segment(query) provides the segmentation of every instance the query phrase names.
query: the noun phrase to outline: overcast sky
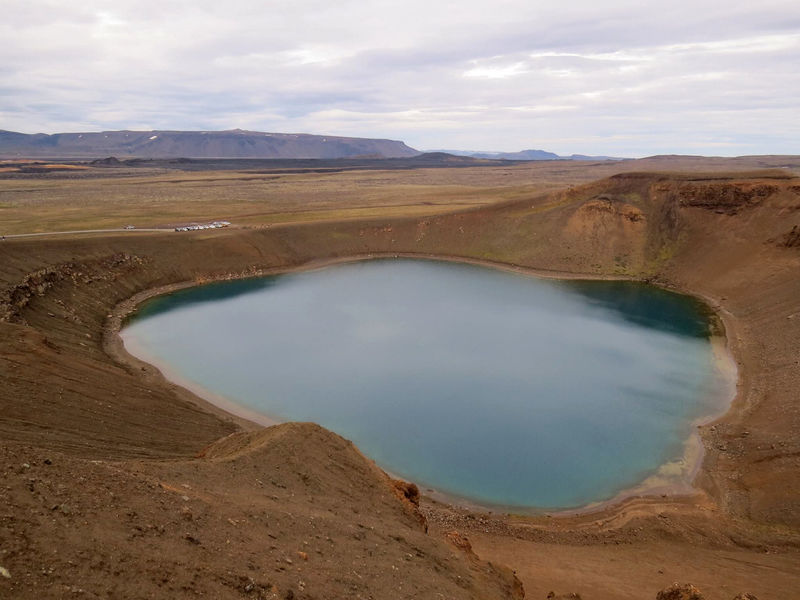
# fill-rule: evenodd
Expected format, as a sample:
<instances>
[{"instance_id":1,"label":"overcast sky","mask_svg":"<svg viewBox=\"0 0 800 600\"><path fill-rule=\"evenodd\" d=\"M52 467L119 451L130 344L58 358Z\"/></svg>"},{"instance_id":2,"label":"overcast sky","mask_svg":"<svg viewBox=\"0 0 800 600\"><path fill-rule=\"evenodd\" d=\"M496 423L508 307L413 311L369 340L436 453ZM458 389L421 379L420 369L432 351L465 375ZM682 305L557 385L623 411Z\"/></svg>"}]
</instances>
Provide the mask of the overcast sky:
<instances>
[{"instance_id":1,"label":"overcast sky","mask_svg":"<svg viewBox=\"0 0 800 600\"><path fill-rule=\"evenodd\" d=\"M793 0L730 1L674 0L670 2L514 0L451 1L419 0L128 1L0 0L0 128L29 133L115 129L250 130L402 139L413 147L511 151L536 147L556 152L638 156L666 153L721 155L764 154L800 154L800 2Z\"/></svg>"}]
</instances>

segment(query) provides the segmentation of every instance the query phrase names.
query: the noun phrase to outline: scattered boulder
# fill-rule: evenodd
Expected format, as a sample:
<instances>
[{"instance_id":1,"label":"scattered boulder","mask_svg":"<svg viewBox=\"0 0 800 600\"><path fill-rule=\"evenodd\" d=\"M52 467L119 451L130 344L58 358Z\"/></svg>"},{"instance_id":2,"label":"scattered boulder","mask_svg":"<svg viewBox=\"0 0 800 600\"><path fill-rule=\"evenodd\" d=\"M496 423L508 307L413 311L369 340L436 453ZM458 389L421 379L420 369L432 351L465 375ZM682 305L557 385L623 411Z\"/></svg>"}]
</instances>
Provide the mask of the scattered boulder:
<instances>
[{"instance_id":1,"label":"scattered boulder","mask_svg":"<svg viewBox=\"0 0 800 600\"><path fill-rule=\"evenodd\" d=\"M656 596L656 600L703 600L703 596L699 589L697 589L693 584L683 584L673 583L671 586L660 591Z\"/></svg>"},{"instance_id":2,"label":"scattered boulder","mask_svg":"<svg viewBox=\"0 0 800 600\"><path fill-rule=\"evenodd\" d=\"M781 245L787 248L791 248L800 247L800 226L796 225L781 238L780 245Z\"/></svg>"},{"instance_id":3,"label":"scattered boulder","mask_svg":"<svg viewBox=\"0 0 800 600\"><path fill-rule=\"evenodd\" d=\"M547 600L582 600L580 594L576 593L556 594L554 591L550 591L547 596Z\"/></svg>"},{"instance_id":4,"label":"scattered boulder","mask_svg":"<svg viewBox=\"0 0 800 600\"><path fill-rule=\"evenodd\" d=\"M472 559L477 559L477 558L468 539L455 530L452 530L445 533L445 539L451 544L468 555Z\"/></svg>"},{"instance_id":5,"label":"scattered boulder","mask_svg":"<svg viewBox=\"0 0 800 600\"><path fill-rule=\"evenodd\" d=\"M420 497L420 493L416 484L409 482L389 478L392 489L397 497L399 498L409 512L415 517L422 527L424 531L428 531L428 524L426 518L419 509Z\"/></svg>"},{"instance_id":6,"label":"scattered boulder","mask_svg":"<svg viewBox=\"0 0 800 600\"><path fill-rule=\"evenodd\" d=\"M401 497L407 500L416 507L419 507L420 497L420 493L417 485L413 483L400 480L392 480L392 484Z\"/></svg>"}]
</instances>

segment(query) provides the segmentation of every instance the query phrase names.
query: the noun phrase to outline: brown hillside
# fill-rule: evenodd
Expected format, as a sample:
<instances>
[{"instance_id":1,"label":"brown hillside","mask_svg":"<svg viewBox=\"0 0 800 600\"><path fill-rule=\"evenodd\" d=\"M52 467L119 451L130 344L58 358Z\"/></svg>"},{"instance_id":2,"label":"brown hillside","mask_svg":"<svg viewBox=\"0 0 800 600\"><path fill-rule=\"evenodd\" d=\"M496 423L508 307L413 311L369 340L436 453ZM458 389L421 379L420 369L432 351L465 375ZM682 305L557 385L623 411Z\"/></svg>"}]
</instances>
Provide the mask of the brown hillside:
<instances>
[{"instance_id":1,"label":"brown hillside","mask_svg":"<svg viewBox=\"0 0 800 600\"><path fill-rule=\"evenodd\" d=\"M0 245L0 433L5 479L1 564L13 577L0 579L0 591L19 598L58 597L77 587L88 597L127 596L143 591L156 597L187 597L201 593L217 597L337 597L509 597L520 592L509 572L478 560L451 528L467 534L480 557L496 556L517 569L530 594L544 582L595 581L596 596L583 587L585 599L636 597L606 590L614 572L607 557L644 565L679 564L688 551L714 571L703 573L712 598L740 573L742 560L765 565L748 571L753 592L789 593L800 580L796 567L800 520L800 363L796 355L800 329L800 253L793 241L800 222L800 185L784 171L740 174L629 173L570 189L444 215L208 231L5 240ZM484 517L422 501L432 532L426 535L411 501L399 497L392 482L344 440L312 425L289 425L263 430L227 416L162 378L152 366L123 361L113 332L132 297L166 286L311 266L342 259L397 254L465 259L564 275L645 279L702 297L721 314L739 370L739 390L730 412L702 430L706 454L697 482L706 493L690 499L660 498L630 501L593 515L565 519ZM670 574L654 572L632 572L636 591L652 598ZM587 564L587 571L555 578L548 555ZM629 554L606 548L623 544Z\"/></svg>"}]
</instances>

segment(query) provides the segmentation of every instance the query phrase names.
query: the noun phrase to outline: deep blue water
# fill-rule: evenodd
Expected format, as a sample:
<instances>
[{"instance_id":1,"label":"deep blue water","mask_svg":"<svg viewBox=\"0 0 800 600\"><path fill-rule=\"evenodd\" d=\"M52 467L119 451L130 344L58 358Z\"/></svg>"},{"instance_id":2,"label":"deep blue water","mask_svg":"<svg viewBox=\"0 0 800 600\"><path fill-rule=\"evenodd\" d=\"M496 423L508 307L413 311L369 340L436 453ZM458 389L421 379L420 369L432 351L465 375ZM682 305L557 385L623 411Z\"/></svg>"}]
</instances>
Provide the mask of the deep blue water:
<instances>
[{"instance_id":1,"label":"deep blue water","mask_svg":"<svg viewBox=\"0 0 800 600\"><path fill-rule=\"evenodd\" d=\"M362 451L386 469L422 485L480 502L507 506L572 507L609 498L644 479L660 465L681 455L695 418L711 413L715 379L704 307L692 299L639 283L545 280L469 265L400 259L356 263L310 272L206 285L147 301L122 333L126 343L134 342L150 359L235 402L282 420L314 421L354 441Z\"/></svg>"}]
</instances>

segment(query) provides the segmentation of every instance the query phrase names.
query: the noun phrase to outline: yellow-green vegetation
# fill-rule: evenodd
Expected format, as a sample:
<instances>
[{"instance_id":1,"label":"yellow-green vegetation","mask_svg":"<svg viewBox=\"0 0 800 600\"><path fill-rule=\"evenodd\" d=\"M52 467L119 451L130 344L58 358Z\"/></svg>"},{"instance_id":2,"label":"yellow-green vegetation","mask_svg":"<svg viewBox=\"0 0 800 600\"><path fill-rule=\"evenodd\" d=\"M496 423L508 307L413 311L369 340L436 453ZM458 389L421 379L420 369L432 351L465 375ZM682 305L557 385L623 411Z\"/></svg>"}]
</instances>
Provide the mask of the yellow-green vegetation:
<instances>
[{"instance_id":1,"label":"yellow-green vegetation","mask_svg":"<svg viewBox=\"0 0 800 600\"><path fill-rule=\"evenodd\" d=\"M0 173L0 234L116 228L131 224L137 227L166 227L227 218L236 225L263 226L282 223L432 215L502 202L531 199L531 205L520 209L519 217L547 211L574 200L568 188L627 171L662 170L666 167L704 172L705 177L717 170L730 170L734 163L738 168L756 168L790 164L800 172L800 159L752 157L744 159L648 159L624 161L542 161L481 167L339 170L329 166L321 172L301 169L190 171L168 168L98 168L81 166L64 171L45 174ZM545 193L563 189L565 195L545 198ZM787 177L788 169L775 173Z\"/></svg>"},{"instance_id":2,"label":"yellow-green vegetation","mask_svg":"<svg viewBox=\"0 0 800 600\"><path fill-rule=\"evenodd\" d=\"M141 176L70 178L29 178L0 180L0 200L3 211L2 233L7 234L90 229L115 228L130 224L140 227L166 227L226 218L236 224L257 226L278 223L370 218L377 216L423 216L539 194L561 185L557 177L544 179L533 175L530 168L438 169L263 174L255 172L173 172Z\"/></svg>"}]
</instances>

